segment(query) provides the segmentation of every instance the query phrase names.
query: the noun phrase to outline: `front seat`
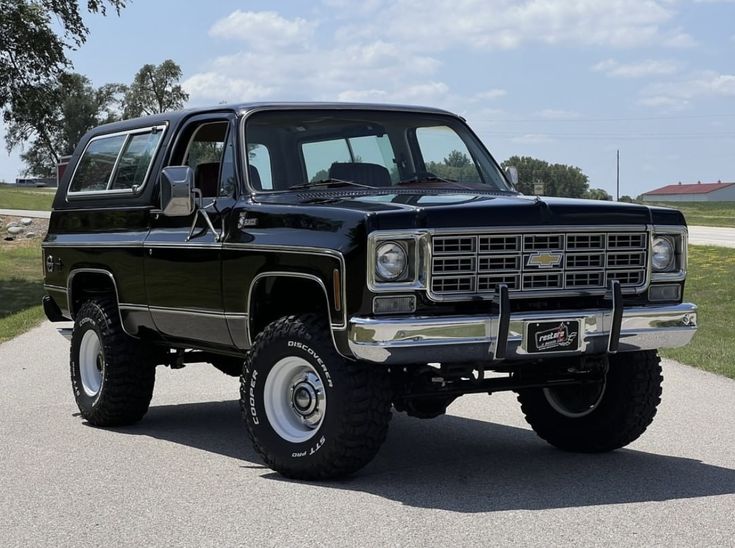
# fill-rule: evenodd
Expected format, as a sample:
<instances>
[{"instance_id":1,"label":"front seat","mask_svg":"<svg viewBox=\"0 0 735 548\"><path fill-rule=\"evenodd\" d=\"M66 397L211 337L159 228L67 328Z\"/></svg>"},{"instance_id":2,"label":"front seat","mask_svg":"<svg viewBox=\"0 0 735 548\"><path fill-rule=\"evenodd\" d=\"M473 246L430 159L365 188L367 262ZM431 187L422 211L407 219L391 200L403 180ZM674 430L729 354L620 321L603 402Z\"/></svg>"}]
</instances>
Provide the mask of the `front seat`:
<instances>
[{"instance_id":1,"label":"front seat","mask_svg":"<svg viewBox=\"0 0 735 548\"><path fill-rule=\"evenodd\" d=\"M334 162L329 169L329 177L332 178L350 181L374 187L384 187L391 186L391 180L389 171L385 167L378 164L357 162Z\"/></svg>"}]
</instances>

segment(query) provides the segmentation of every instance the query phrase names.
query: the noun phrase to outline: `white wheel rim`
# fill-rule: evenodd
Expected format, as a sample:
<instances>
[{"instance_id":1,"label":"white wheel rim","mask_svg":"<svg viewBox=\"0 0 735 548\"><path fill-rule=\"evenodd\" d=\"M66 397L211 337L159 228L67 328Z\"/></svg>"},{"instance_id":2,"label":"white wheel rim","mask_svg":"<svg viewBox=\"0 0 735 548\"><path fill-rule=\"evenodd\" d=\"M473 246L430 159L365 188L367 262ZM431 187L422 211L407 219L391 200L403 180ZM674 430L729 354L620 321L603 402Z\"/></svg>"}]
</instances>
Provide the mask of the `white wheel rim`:
<instances>
[{"instance_id":1,"label":"white wheel rim","mask_svg":"<svg viewBox=\"0 0 735 548\"><path fill-rule=\"evenodd\" d=\"M264 385L264 404L266 415L271 426L280 437L287 441L295 443L305 442L315 435L324 418L326 410L326 396L322 382L315 368L305 359L294 356L289 356L278 361L269 372Z\"/></svg>"},{"instance_id":2,"label":"white wheel rim","mask_svg":"<svg viewBox=\"0 0 735 548\"><path fill-rule=\"evenodd\" d=\"M570 418L580 418L589 415L598 407L604 396L606 388L606 381L603 381L598 394L582 405L580 405L578 401L576 406L570 407L569 403L564 401L563 399L554 388L544 388L543 391L547 401L554 410L564 416Z\"/></svg>"},{"instance_id":3,"label":"white wheel rim","mask_svg":"<svg viewBox=\"0 0 735 548\"><path fill-rule=\"evenodd\" d=\"M90 329L84 333L80 346L79 357L79 367L82 386L83 390L88 396L93 397L99 393L102 385L105 365L105 361L99 338L96 332Z\"/></svg>"}]
</instances>

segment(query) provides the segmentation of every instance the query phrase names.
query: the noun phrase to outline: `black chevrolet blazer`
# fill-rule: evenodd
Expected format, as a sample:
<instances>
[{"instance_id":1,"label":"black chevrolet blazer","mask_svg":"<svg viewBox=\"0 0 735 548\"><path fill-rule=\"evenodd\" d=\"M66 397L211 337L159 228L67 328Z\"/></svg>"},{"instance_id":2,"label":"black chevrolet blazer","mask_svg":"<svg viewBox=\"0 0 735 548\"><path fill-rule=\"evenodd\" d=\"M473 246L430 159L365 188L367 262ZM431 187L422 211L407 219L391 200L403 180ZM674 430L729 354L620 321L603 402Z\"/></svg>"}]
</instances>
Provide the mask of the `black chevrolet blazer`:
<instances>
[{"instance_id":1,"label":"black chevrolet blazer","mask_svg":"<svg viewBox=\"0 0 735 548\"><path fill-rule=\"evenodd\" d=\"M662 392L658 348L688 344L697 328L696 306L683 302L688 232L680 211L629 204L520 195L514 188L515 170L503 171L461 117L441 110L387 104L249 104L169 113L102 126L90 131L80 142L59 185L44 246L46 313L51 321L74 321L74 329L59 329L71 339L72 388L83 418L98 426L138 422L149 408L157 365L176 367L203 360L241 379L241 408L248 434L268 466L290 477L312 479L343 476L360 468L374 456L385 436L392 409L425 419L438 416L461 394L515 390L531 427L544 439L565 450L609 452L641 436L653 417Z\"/></svg>"}]
</instances>

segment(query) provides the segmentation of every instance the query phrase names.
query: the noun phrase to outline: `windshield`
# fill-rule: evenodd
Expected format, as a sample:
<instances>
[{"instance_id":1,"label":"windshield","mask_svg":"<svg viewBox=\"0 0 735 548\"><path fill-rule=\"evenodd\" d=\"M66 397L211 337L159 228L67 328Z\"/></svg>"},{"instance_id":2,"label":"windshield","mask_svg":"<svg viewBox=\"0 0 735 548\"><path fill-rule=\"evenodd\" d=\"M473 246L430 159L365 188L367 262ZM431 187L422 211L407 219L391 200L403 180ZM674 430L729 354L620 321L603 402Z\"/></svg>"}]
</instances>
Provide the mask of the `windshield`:
<instances>
[{"instance_id":1,"label":"windshield","mask_svg":"<svg viewBox=\"0 0 735 548\"><path fill-rule=\"evenodd\" d=\"M405 112L342 110L290 110L286 111L266 111L253 114L247 119L246 132L250 182L256 191L281 191L296 188L352 187L367 188L402 187L437 188L507 192L511 191L498 166L477 138L459 119L446 115Z\"/></svg>"}]
</instances>

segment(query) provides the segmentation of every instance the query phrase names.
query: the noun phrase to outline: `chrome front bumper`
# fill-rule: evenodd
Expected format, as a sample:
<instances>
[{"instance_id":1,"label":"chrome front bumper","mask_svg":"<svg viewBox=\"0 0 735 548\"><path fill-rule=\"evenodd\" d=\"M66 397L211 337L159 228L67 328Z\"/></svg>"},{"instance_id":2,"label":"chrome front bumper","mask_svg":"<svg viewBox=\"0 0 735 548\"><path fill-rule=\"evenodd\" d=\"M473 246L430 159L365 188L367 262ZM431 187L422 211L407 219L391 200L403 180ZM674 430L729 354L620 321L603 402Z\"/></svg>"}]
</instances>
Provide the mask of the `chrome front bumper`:
<instances>
[{"instance_id":1,"label":"chrome front bumper","mask_svg":"<svg viewBox=\"0 0 735 548\"><path fill-rule=\"evenodd\" d=\"M474 361L493 361L496 355L504 355L505 360L524 360L546 357L562 357L566 355L605 353L610 347L610 332L614 322L613 311L608 309L511 313L504 354L498 347L497 342L501 324L498 316L453 316L431 317L426 316L354 317L350 320L348 332L349 347L357 359L376 363L401 364L436 362L451 363ZM633 307L623 309L617 351L621 352L684 346L690 342L697 329L697 307L689 302L677 305ZM526 322L563 320L580 319L582 333L579 350L574 352L556 352L549 354L528 354L524 347L523 335Z\"/></svg>"}]
</instances>

